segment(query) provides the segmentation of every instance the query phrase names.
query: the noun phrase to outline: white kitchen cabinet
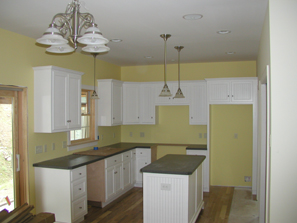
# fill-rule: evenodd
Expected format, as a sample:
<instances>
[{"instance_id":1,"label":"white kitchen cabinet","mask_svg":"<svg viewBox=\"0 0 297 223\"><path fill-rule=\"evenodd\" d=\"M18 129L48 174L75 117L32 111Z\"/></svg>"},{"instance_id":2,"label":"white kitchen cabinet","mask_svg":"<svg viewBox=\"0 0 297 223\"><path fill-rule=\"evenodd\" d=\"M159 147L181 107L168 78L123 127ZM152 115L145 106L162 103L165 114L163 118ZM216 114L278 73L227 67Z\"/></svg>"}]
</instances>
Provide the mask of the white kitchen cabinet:
<instances>
[{"instance_id":1,"label":"white kitchen cabinet","mask_svg":"<svg viewBox=\"0 0 297 223\"><path fill-rule=\"evenodd\" d=\"M200 81L192 84L191 85L191 99L189 109L189 117L190 117L189 121L190 125L207 125L207 86L206 81Z\"/></svg>"},{"instance_id":2,"label":"white kitchen cabinet","mask_svg":"<svg viewBox=\"0 0 297 223\"><path fill-rule=\"evenodd\" d=\"M112 198L116 195L121 192L123 188L122 185L121 178L122 180L122 163L119 163L119 164L106 168L105 171L106 195L106 200L108 200Z\"/></svg>"},{"instance_id":3,"label":"white kitchen cabinet","mask_svg":"<svg viewBox=\"0 0 297 223\"><path fill-rule=\"evenodd\" d=\"M187 155L199 155L206 156L206 157L202 164L202 168L203 182L203 191L205 192L209 192L209 158L207 152L207 150L195 150L187 149L186 152Z\"/></svg>"},{"instance_id":4,"label":"white kitchen cabinet","mask_svg":"<svg viewBox=\"0 0 297 223\"><path fill-rule=\"evenodd\" d=\"M245 103L243 104L252 103L256 100L257 88L257 78L222 78L216 79L207 79L207 90L208 100L210 104L238 104Z\"/></svg>"},{"instance_id":5,"label":"white kitchen cabinet","mask_svg":"<svg viewBox=\"0 0 297 223\"><path fill-rule=\"evenodd\" d=\"M156 113L154 101L154 85L150 84L134 82L124 82L123 87L123 125L136 124L156 124Z\"/></svg>"},{"instance_id":6,"label":"white kitchen cabinet","mask_svg":"<svg viewBox=\"0 0 297 223\"><path fill-rule=\"evenodd\" d=\"M122 82L117 80L107 79L105 80L98 80L97 79L98 83L97 93L100 99L98 101L98 125L101 126L110 126L121 125L123 120L122 115Z\"/></svg>"},{"instance_id":7,"label":"white kitchen cabinet","mask_svg":"<svg viewBox=\"0 0 297 223\"><path fill-rule=\"evenodd\" d=\"M41 67L34 67L34 131L41 133L48 133L68 131L82 128L81 127L81 77L83 73L66 69L53 66L45 66Z\"/></svg>"},{"instance_id":8,"label":"white kitchen cabinet","mask_svg":"<svg viewBox=\"0 0 297 223\"><path fill-rule=\"evenodd\" d=\"M135 177L135 181L136 181L134 186L137 187L142 187L143 177L143 175L141 171L140 170L144 167L150 164L151 162L151 149L136 148L136 160Z\"/></svg>"},{"instance_id":9,"label":"white kitchen cabinet","mask_svg":"<svg viewBox=\"0 0 297 223\"><path fill-rule=\"evenodd\" d=\"M160 94L162 89L163 89L164 84L163 82L159 82L155 83L155 105L189 105L191 96L190 82L188 82L184 81L180 83L180 87L185 97L186 98L174 98L175 95L178 89L178 83L177 81L173 82L169 81L171 82L167 82L167 84L169 88L172 95L173 96L167 97L159 97Z\"/></svg>"},{"instance_id":10,"label":"white kitchen cabinet","mask_svg":"<svg viewBox=\"0 0 297 223\"><path fill-rule=\"evenodd\" d=\"M136 182L136 149L132 149L134 150L131 150L131 185L132 183L133 187Z\"/></svg>"},{"instance_id":11,"label":"white kitchen cabinet","mask_svg":"<svg viewBox=\"0 0 297 223\"><path fill-rule=\"evenodd\" d=\"M131 158L130 160L123 162L123 188L124 190L130 187L131 185L131 172L132 174L131 167Z\"/></svg>"},{"instance_id":12,"label":"white kitchen cabinet","mask_svg":"<svg viewBox=\"0 0 297 223\"><path fill-rule=\"evenodd\" d=\"M60 169L47 168L35 167L35 184L36 206L36 213L44 212L48 212L55 213L56 221L62 222L77 223L83 221L84 217L87 213L87 192L86 169L86 165L72 170Z\"/></svg>"}]
</instances>

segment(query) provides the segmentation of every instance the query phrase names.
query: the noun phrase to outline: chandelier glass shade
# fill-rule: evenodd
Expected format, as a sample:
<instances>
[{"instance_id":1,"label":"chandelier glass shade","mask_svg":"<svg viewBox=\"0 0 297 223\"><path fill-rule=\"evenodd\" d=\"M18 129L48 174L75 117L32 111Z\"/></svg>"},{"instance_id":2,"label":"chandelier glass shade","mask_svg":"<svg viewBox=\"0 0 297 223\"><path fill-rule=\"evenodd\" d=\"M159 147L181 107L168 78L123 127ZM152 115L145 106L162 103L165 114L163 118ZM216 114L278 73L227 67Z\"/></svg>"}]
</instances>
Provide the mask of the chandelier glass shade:
<instances>
[{"instance_id":1,"label":"chandelier glass shade","mask_svg":"<svg viewBox=\"0 0 297 223\"><path fill-rule=\"evenodd\" d=\"M185 95L184 97L183 93L180 88L180 51L185 47L181 46L176 46L173 48L177 49L178 53L178 89L175 96L173 97L176 98L185 98Z\"/></svg>"},{"instance_id":2,"label":"chandelier glass shade","mask_svg":"<svg viewBox=\"0 0 297 223\"><path fill-rule=\"evenodd\" d=\"M110 50L109 48L104 45L110 41L103 37L95 22L93 15L89 13L80 13L80 4L79 0L74 0L67 5L65 13L59 13L54 16L51 23L48 28L44 33L42 37L36 40L38 44L51 45L46 51L53 53L67 53L72 52L77 49L79 43L87 45L87 49L85 46L82 50L88 52L97 53L102 52L106 52ZM93 47L91 51L88 51L89 47L96 45L101 47ZM82 36L81 34L83 30L86 30ZM70 40L71 46L68 43Z\"/></svg>"},{"instance_id":3,"label":"chandelier glass shade","mask_svg":"<svg viewBox=\"0 0 297 223\"><path fill-rule=\"evenodd\" d=\"M164 39L164 85L162 90L159 96L160 97L168 97L172 95L169 88L168 87L166 80L167 76L167 66L166 62L167 56L167 49L166 45L167 39L171 37L171 35L169 34L161 34L160 37Z\"/></svg>"}]
</instances>

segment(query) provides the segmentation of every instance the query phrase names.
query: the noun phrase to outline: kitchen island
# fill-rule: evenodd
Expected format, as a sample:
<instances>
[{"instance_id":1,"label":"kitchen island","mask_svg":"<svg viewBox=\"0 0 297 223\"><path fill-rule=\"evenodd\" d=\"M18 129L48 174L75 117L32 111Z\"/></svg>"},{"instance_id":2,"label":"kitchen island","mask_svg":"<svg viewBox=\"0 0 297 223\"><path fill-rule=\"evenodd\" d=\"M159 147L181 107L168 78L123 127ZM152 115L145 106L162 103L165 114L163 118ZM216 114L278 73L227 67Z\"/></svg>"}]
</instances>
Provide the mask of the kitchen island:
<instances>
[{"instance_id":1,"label":"kitchen island","mask_svg":"<svg viewBox=\"0 0 297 223\"><path fill-rule=\"evenodd\" d=\"M202 166L205 156L170 155L167 155L141 169L143 173L143 203L144 223L153 223L157 222L168 223L194 223L204 205L203 198L203 189Z\"/></svg>"}]
</instances>

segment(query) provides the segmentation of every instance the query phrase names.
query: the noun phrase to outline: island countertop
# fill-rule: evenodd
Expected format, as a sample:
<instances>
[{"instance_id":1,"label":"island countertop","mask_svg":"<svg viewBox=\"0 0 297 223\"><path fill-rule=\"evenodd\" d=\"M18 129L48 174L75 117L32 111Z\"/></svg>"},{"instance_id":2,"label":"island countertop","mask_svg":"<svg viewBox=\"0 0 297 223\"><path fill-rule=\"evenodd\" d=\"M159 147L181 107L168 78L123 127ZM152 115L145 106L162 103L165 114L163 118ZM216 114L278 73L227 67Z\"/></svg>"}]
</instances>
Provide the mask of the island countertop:
<instances>
[{"instance_id":1,"label":"island countertop","mask_svg":"<svg viewBox=\"0 0 297 223\"><path fill-rule=\"evenodd\" d=\"M153 162L147 166L141 169L141 172L169 174L188 175L190 175L202 164L203 160L207 157L203 156L195 156L183 155L169 154Z\"/></svg>"}]
</instances>

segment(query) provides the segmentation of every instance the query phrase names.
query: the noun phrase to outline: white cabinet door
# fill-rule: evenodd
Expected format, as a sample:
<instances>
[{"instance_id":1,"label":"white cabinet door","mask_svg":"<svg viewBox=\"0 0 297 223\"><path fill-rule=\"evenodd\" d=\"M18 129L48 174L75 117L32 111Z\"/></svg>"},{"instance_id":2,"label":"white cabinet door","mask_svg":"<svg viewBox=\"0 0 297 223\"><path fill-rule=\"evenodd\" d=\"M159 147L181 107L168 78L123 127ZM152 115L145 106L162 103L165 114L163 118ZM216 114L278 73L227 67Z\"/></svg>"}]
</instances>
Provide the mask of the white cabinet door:
<instances>
[{"instance_id":1,"label":"white cabinet door","mask_svg":"<svg viewBox=\"0 0 297 223\"><path fill-rule=\"evenodd\" d=\"M151 162L151 149L136 148L136 160L135 177L136 179L135 186L140 187L142 186L143 176L141 171L140 170L144 167L150 164Z\"/></svg>"},{"instance_id":2,"label":"white cabinet door","mask_svg":"<svg viewBox=\"0 0 297 223\"><path fill-rule=\"evenodd\" d=\"M122 123L122 82L117 80L107 79L105 80L98 80L98 86L97 93L100 99L98 101L98 125L101 126L108 126L121 125Z\"/></svg>"},{"instance_id":3,"label":"white cabinet door","mask_svg":"<svg viewBox=\"0 0 297 223\"><path fill-rule=\"evenodd\" d=\"M140 86L141 90L140 104L140 123L143 124L156 124L156 113L154 97L154 85L152 84L141 84Z\"/></svg>"},{"instance_id":4,"label":"white cabinet door","mask_svg":"<svg viewBox=\"0 0 297 223\"><path fill-rule=\"evenodd\" d=\"M207 87L208 89L209 101L216 102L214 101L225 102L230 102L230 81L213 81L215 82L210 82Z\"/></svg>"},{"instance_id":5,"label":"white cabinet door","mask_svg":"<svg viewBox=\"0 0 297 223\"><path fill-rule=\"evenodd\" d=\"M190 116L190 125L207 125L207 86L205 81L200 81L202 82L196 83L191 85L191 100L189 108Z\"/></svg>"},{"instance_id":6,"label":"white cabinet door","mask_svg":"<svg viewBox=\"0 0 297 223\"><path fill-rule=\"evenodd\" d=\"M240 102L244 101L248 102L252 102L253 100L253 81L233 81L231 82L232 90L232 96L231 100L234 102L240 101Z\"/></svg>"},{"instance_id":7,"label":"white cabinet door","mask_svg":"<svg viewBox=\"0 0 297 223\"><path fill-rule=\"evenodd\" d=\"M43 133L62 132L81 128L81 114L80 110L81 106L81 76L83 73L70 70L53 66L46 66L44 67L34 67L34 131Z\"/></svg>"},{"instance_id":8,"label":"white cabinet door","mask_svg":"<svg viewBox=\"0 0 297 223\"><path fill-rule=\"evenodd\" d=\"M115 194L116 194L120 193L123 189L122 184L122 163L117 165L114 168L114 186Z\"/></svg>"},{"instance_id":9,"label":"white cabinet door","mask_svg":"<svg viewBox=\"0 0 297 223\"><path fill-rule=\"evenodd\" d=\"M124 162L123 165L123 188L124 190L129 187L130 187L131 183L131 160Z\"/></svg>"},{"instance_id":10,"label":"white cabinet door","mask_svg":"<svg viewBox=\"0 0 297 223\"><path fill-rule=\"evenodd\" d=\"M132 151L131 167L131 184L134 185L136 181L136 151L134 148Z\"/></svg>"},{"instance_id":11,"label":"white cabinet door","mask_svg":"<svg viewBox=\"0 0 297 223\"><path fill-rule=\"evenodd\" d=\"M106 168L105 171L105 192L106 192L105 196L106 200L107 200L115 195L114 182L114 167L112 166L113 167Z\"/></svg>"},{"instance_id":12,"label":"white cabinet door","mask_svg":"<svg viewBox=\"0 0 297 223\"><path fill-rule=\"evenodd\" d=\"M124 83L123 86L123 124L139 124L140 122L140 93L139 84L137 83Z\"/></svg>"}]
</instances>

